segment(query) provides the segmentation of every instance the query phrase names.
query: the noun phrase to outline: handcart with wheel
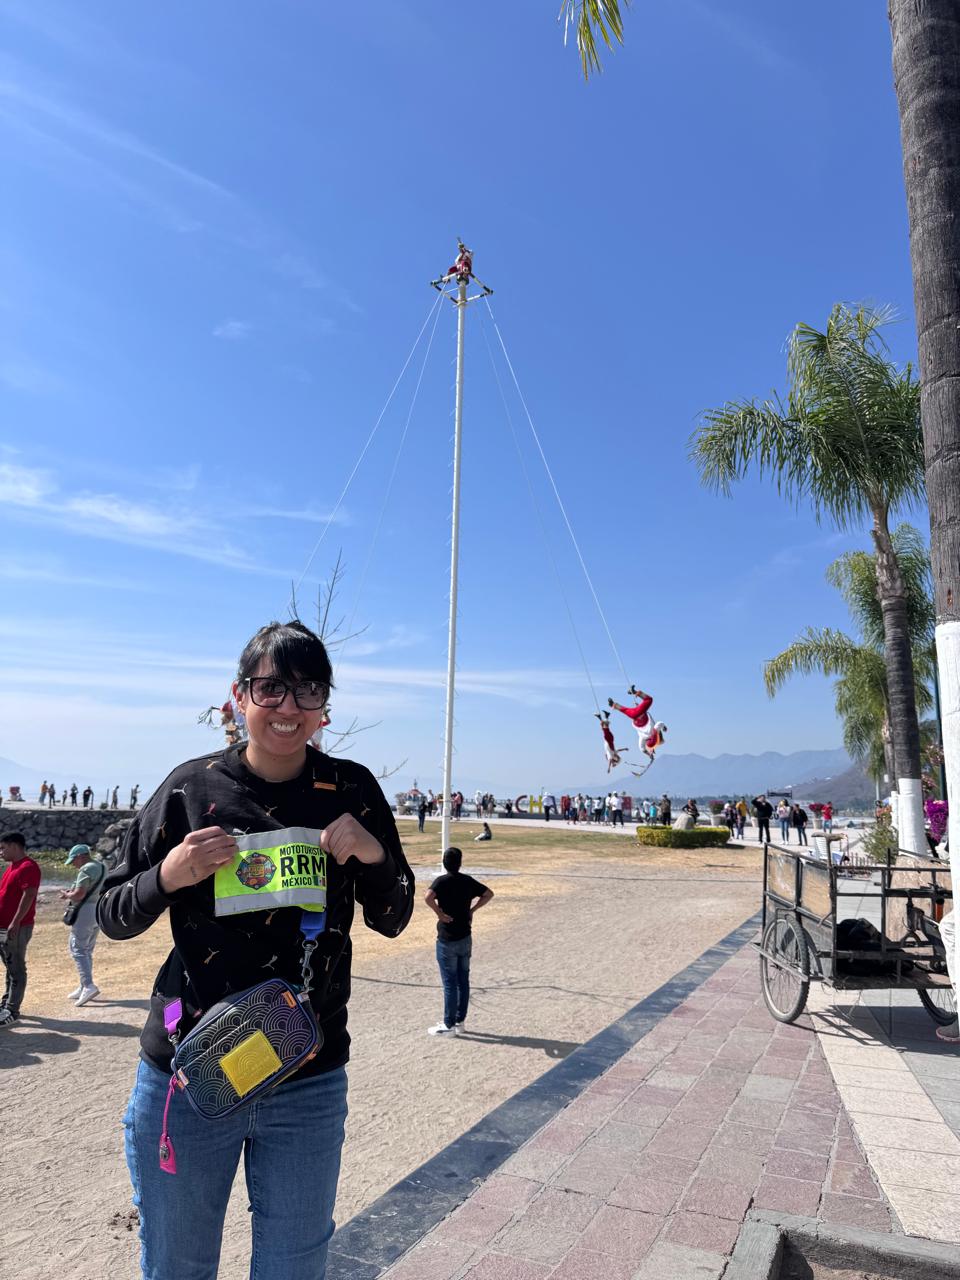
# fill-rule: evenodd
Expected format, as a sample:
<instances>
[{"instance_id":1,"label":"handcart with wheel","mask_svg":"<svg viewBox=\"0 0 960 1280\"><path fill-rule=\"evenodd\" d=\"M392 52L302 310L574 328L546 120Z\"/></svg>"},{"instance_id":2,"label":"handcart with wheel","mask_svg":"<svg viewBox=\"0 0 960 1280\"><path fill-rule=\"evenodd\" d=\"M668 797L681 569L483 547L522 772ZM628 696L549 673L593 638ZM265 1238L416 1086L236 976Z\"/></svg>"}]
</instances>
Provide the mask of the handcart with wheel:
<instances>
[{"instance_id":1,"label":"handcart with wheel","mask_svg":"<svg viewBox=\"0 0 960 1280\"><path fill-rule=\"evenodd\" d=\"M836 990L913 989L934 1021L945 1026L957 1017L955 994L949 978L938 922L953 907L949 863L901 852L887 857L886 862L853 869L819 858L803 847L791 848L770 844L764 846L762 931L759 949L761 985L765 1003L773 1017L788 1024L800 1016L806 1004L811 981L819 981Z\"/></svg>"}]
</instances>

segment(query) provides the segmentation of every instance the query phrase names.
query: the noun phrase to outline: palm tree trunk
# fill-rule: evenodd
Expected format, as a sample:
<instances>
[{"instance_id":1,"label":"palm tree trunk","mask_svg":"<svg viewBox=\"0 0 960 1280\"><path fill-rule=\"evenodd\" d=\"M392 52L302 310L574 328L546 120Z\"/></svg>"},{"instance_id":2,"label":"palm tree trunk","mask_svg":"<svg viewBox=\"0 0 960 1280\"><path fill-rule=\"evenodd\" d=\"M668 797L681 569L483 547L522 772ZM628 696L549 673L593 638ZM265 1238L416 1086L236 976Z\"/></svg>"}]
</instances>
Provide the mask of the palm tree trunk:
<instances>
[{"instance_id":1,"label":"palm tree trunk","mask_svg":"<svg viewBox=\"0 0 960 1280\"><path fill-rule=\"evenodd\" d=\"M898 799L898 827L900 848L917 853L926 851L921 775L920 739L906 590L900 567L889 531L886 507L874 505L872 535L875 546L877 587L884 624L884 658L886 670L890 726L893 743Z\"/></svg>"},{"instance_id":2,"label":"palm tree trunk","mask_svg":"<svg viewBox=\"0 0 960 1280\"><path fill-rule=\"evenodd\" d=\"M893 69L900 114L917 324L927 491L931 524L931 549L937 622L936 637L941 690L951 849L960 849L960 340L960 6L960 0L890 0L889 13L893 45ZM960 969L960 934L957 930L957 962Z\"/></svg>"},{"instance_id":3,"label":"palm tree trunk","mask_svg":"<svg viewBox=\"0 0 960 1280\"><path fill-rule=\"evenodd\" d=\"M894 757L892 736L889 719L889 710L885 713L881 731L884 761L884 771L891 787L895 786L896 780L896 767Z\"/></svg>"}]
</instances>

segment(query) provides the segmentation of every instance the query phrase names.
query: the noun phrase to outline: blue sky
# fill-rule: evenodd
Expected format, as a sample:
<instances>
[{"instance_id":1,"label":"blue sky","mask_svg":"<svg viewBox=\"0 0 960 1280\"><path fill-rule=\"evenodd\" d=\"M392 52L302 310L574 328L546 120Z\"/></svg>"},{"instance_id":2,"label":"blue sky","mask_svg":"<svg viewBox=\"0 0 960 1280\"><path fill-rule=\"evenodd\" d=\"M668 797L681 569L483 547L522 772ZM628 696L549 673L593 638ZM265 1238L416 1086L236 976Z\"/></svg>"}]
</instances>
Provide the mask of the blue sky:
<instances>
[{"instance_id":1,"label":"blue sky","mask_svg":"<svg viewBox=\"0 0 960 1280\"><path fill-rule=\"evenodd\" d=\"M175 762L218 745L196 713L225 696L237 652L257 625L281 614L318 538L324 538L298 595L305 620L340 547L346 568L338 606L346 629L366 629L339 654L334 726L370 725L351 752L375 768L408 762L397 778L438 784L442 753L455 317L448 303L425 334L331 525L326 524L436 296L426 285L451 262L458 234L470 244L594 583L629 676L653 692L674 752L764 751L839 745L829 684L805 679L769 702L760 667L805 625L845 625L844 609L822 575L835 554L866 539L820 526L753 480L726 501L702 490L686 457L688 437L704 407L784 385L784 340L796 321L821 323L837 299L891 302L904 316L890 338L897 359L914 356L906 217L885 5L814 0L799 8L746 0L637 0L627 19L627 46L586 86L549 3L368 3L359 15L299 0L154 6L0 0L8 40L0 64L0 124L6 181L0 259L0 513L4 542L0 754L68 779L155 783ZM559 789L604 773L594 707L551 565L557 560L597 692L622 697L622 679L513 394L507 398L547 526L545 546L494 379L490 320L478 305L468 315L457 746L458 777L474 786Z\"/></svg>"}]
</instances>

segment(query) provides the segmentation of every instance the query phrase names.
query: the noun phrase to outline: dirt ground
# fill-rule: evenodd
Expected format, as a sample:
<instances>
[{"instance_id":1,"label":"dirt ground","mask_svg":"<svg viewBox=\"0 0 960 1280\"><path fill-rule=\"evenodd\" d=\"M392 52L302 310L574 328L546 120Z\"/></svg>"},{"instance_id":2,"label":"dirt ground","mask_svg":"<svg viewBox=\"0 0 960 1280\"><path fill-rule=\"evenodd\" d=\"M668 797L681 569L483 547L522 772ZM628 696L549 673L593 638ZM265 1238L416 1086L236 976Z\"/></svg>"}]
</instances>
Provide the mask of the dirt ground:
<instances>
[{"instance_id":1,"label":"dirt ground","mask_svg":"<svg viewBox=\"0 0 960 1280\"><path fill-rule=\"evenodd\" d=\"M490 845L466 848L467 869L495 890L495 899L476 917L469 1032L455 1041L425 1035L442 1011L434 952L435 918L421 900L437 868L435 831L421 836L404 830L404 843L418 878L418 907L402 937L390 941L356 926L351 1026L350 1109L336 1217L342 1223L510 1096L612 1021L752 914L760 901L760 864L757 850L641 850L622 838L526 829L499 834ZM138 1037L152 978L170 943L164 920L139 939L117 944L100 938L94 961L101 997L79 1011L65 998L77 983L56 893L46 894L28 955L29 985L22 1021L0 1037L0 1070L5 1072L0 1199L4 1207L0 1280L96 1280L140 1274L119 1120L135 1073ZM247 1274L250 1240L242 1175L235 1185L224 1238L220 1280L242 1280Z\"/></svg>"}]
</instances>

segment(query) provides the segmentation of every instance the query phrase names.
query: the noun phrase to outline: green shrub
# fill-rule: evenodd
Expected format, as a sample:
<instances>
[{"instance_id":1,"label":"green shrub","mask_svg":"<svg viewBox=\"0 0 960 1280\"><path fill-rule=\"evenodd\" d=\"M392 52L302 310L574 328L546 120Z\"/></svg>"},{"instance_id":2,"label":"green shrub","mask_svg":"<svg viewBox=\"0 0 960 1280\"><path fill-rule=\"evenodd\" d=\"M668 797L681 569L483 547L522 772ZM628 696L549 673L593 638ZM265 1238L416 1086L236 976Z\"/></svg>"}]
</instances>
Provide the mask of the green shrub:
<instances>
[{"instance_id":1,"label":"green shrub","mask_svg":"<svg viewBox=\"0 0 960 1280\"><path fill-rule=\"evenodd\" d=\"M728 827L702 827L685 830L659 826L641 826L636 827L637 842L642 845L679 848L717 847L725 845L731 836Z\"/></svg>"},{"instance_id":2,"label":"green shrub","mask_svg":"<svg viewBox=\"0 0 960 1280\"><path fill-rule=\"evenodd\" d=\"M880 822L866 832L862 838L858 849L878 863L886 864L889 852L892 859L896 860L898 845L898 832L887 822Z\"/></svg>"}]
</instances>

